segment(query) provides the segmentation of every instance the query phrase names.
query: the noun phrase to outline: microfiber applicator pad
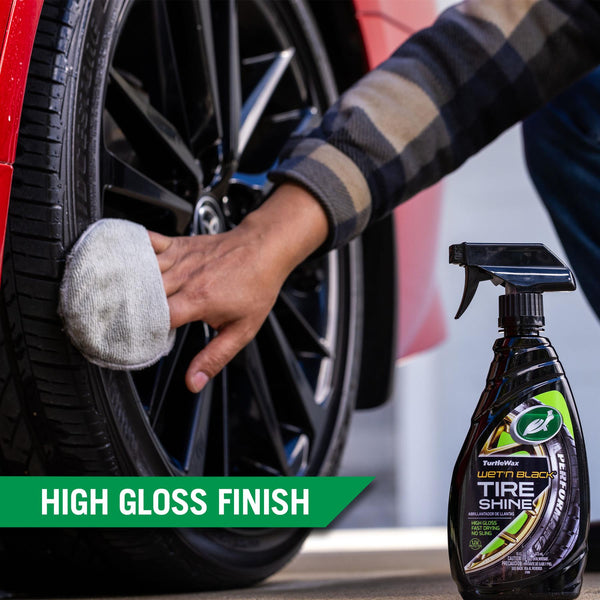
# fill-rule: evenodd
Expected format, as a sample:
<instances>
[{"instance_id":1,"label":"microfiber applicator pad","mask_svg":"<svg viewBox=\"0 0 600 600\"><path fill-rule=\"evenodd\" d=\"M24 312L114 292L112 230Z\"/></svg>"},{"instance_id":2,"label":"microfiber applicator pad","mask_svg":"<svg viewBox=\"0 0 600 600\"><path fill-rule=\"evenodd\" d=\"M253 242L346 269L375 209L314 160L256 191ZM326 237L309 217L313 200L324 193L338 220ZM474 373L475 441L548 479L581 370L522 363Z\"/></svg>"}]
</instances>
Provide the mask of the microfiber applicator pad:
<instances>
[{"instance_id":1,"label":"microfiber applicator pad","mask_svg":"<svg viewBox=\"0 0 600 600\"><path fill-rule=\"evenodd\" d=\"M65 330L76 348L91 362L101 366L119 370L142 369L155 363L172 349L176 332L170 329L170 314L158 262L145 228L132 222L116 219L103 219L91 225L77 241L67 259L60 291L59 314L63 319Z\"/></svg>"}]
</instances>

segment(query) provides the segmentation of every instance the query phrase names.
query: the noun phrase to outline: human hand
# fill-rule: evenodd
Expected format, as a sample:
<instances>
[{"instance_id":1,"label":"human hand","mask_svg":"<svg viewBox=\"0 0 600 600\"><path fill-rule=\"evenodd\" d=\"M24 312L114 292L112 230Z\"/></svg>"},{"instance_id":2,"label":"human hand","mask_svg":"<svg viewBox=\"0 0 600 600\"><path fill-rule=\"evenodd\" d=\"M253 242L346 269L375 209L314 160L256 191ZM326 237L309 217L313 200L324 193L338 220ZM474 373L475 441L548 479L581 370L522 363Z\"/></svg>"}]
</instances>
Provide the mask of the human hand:
<instances>
[{"instance_id":1,"label":"human hand","mask_svg":"<svg viewBox=\"0 0 600 600\"><path fill-rule=\"evenodd\" d=\"M291 184L284 184L256 211L252 213L237 227L229 232L212 236L168 237L149 231L151 243L157 255L170 310L172 329L187 323L200 320L219 332L191 362L186 373L186 386L193 392L198 392L247 344L253 339L268 315L286 278L293 269L325 241L328 229L325 213L315 198L302 188Z\"/></svg>"}]
</instances>

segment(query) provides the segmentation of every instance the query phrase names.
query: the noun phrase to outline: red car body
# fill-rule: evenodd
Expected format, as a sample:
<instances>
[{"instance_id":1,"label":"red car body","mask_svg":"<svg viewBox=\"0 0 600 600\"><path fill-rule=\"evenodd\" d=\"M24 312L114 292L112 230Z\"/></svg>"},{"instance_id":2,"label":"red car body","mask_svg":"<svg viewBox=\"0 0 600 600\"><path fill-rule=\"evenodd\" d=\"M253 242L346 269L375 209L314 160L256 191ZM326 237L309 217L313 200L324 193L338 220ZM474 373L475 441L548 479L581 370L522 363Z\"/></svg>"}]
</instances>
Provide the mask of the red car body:
<instances>
[{"instance_id":1,"label":"red car body","mask_svg":"<svg viewBox=\"0 0 600 600\"><path fill-rule=\"evenodd\" d=\"M0 5L0 23L3 33L0 60L0 251L3 251L12 177L22 105L31 53L43 0L1 0Z\"/></svg>"},{"instance_id":2,"label":"red car body","mask_svg":"<svg viewBox=\"0 0 600 600\"><path fill-rule=\"evenodd\" d=\"M397 357L404 357L435 345L444 337L444 323L434 276L434 261L440 213L440 189L435 187L420 194L418 201L413 200L396 210L395 216L397 240L398 288L398 339ZM43 0L0 0L0 29L3 33L0 63L0 250L3 250L14 160L19 129L19 124L31 53ZM434 0L405 1L395 0L354 0L355 16L361 32L369 66L374 67L383 60L414 31L431 23L435 14Z\"/></svg>"}]
</instances>

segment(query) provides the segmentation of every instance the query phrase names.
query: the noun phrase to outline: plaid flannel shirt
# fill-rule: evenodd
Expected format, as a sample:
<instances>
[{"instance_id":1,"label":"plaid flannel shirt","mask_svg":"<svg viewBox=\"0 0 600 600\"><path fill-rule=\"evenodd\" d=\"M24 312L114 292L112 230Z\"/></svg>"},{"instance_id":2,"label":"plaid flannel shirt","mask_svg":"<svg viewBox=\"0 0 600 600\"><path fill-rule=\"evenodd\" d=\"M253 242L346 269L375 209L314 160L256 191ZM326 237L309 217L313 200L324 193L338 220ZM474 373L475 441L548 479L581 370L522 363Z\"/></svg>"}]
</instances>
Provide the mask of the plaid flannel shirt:
<instances>
[{"instance_id":1,"label":"plaid flannel shirt","mask_svg":"<svg viewBox=\"0 0 600 600\"><path fill-rule=\"evenodd\" d=\"M600 63L600 0L468 0L443 12L432 26L413 35L390 58L348 90L325 115L320 126L304 138L291 141L284 150L279 166L269 175L274 182L293 181L307 188L319 199L329 218L330 232L326 248L339 247L361 233L368 223L387 214L396 206L456 168L509 127L526 116Z\"/></svg>"}]
</instances>

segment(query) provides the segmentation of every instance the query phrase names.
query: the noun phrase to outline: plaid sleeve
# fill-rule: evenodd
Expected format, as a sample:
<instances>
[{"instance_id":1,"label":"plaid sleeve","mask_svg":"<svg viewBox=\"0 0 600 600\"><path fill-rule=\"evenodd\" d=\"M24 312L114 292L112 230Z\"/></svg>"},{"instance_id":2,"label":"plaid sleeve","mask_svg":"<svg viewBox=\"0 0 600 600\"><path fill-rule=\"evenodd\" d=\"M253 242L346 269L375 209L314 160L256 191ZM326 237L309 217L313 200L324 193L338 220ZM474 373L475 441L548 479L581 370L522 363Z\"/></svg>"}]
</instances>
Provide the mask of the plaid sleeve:
<instances>
[{"instance_id":1,"label":"plaid sleeve","mask_svg":"<svg viewBox=\"0 0 600 600\"><path fill-rule=\"evenodd\" d=\"M396 206L456 168L509 127L523 118L600 63L600 0L467 0L445 11L432 26L413 35L390 58L348 90L325 115L320 126L303 139L291 141L283 152L279 166L269 176L277 183L291 180L304 186L320 200L329 218L330 233L326 248L339 247L360 233L369 222L387 214Z\"/></svg>"}]
</instances>

